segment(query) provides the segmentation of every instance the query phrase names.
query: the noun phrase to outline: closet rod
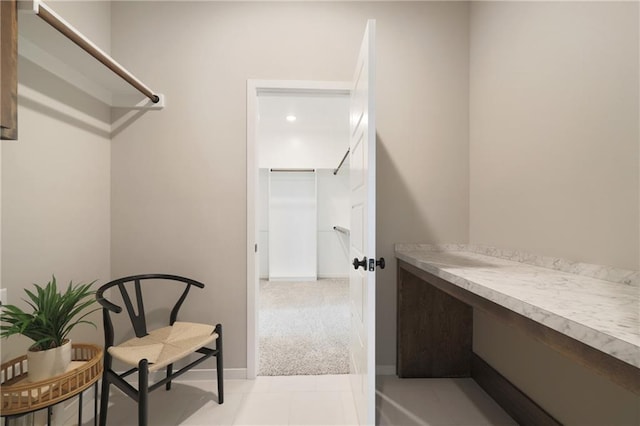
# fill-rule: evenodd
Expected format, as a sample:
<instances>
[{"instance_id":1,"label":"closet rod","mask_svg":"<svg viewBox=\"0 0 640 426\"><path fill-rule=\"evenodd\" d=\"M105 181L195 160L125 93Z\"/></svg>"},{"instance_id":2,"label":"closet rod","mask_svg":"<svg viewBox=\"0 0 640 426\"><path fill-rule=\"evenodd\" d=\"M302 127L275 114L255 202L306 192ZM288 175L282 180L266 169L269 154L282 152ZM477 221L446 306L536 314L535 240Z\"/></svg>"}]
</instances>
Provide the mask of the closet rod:
<instances>
[{"instance_id":1,"label":"closet rod","mask_svg":"<svg viewBox=\"0 0 640 426\"><path fill-rule=\"evenodd\" d=\"M350 230L346 228L338 226L334 226L333 229L339 232L343 233L347 235L350 235Z\"/></svg>"},{"instance_id":2,"label":"closet rod","mask_svg":"<svg viewBox=\"0 0 640 426\"><path fill-rule=\"evenodd\" d=\"M349 155L350 149L347 149L346 153L345 154L339 164L338 167L334 170L333 174L336 175L341 167L345 161L348 155Z\"/></svg>"},{"instance_id":3,"label":"closet rod","mask_svg":"<svg viewBox=\"0 0 640 426\"><path fill-rule=\"evenodd\" d=\"M315 172L315 169L293 168L271 168L270 171L273 172Z\"/></svg>"},{"instance_id":4,"label":"closet rod","mask_svg":"<svg viewBox=\"0 0 640 426\"><path fill-rule=\"evenodd\" d=\"M154 103L159 103L160 97L130 73L81 34L59 17L56 13L41 2L38 2L37 15L69 39L128 83L147 97Z\"/></svg>"}]
</instances>

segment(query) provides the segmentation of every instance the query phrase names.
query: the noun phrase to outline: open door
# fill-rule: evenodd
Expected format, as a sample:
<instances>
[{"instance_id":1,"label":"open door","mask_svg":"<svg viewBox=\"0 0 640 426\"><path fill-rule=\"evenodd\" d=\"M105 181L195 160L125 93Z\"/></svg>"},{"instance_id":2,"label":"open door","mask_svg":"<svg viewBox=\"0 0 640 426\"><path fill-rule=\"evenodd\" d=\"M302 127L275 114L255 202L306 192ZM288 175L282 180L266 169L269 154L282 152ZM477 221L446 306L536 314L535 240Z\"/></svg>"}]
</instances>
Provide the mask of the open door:
<instances>
[{"instance_id":1,"label":"open door","mask_svg":"<svg viewBox=\"0 0 640 426\"><path fill-rule=\"evenodd\" d=\"M376 149L375 104L375 20L368 20L354 75L351 93L350 120L351 125L350 146L351 231L350 240L350 255L354 268L350 268L351 330L350 354L351 358L351 383L359 424L375 425L375 293L376 241L375 237L376 217L375 213L376 205Z\"/></svg>"}]
</instances>

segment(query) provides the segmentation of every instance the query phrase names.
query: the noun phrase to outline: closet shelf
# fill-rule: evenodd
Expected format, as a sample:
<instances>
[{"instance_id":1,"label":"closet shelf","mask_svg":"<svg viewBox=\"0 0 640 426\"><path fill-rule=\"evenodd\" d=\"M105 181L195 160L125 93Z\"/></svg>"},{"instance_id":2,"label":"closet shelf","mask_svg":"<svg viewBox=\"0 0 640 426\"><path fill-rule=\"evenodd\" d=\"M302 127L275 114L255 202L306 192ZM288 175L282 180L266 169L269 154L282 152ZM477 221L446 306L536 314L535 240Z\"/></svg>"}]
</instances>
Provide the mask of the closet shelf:
<instances>
[{"instance_id":1,"label":"closet shelf","mask_svg":"<svg viewBox=\"0 0 640 426\"><path fill-rule=\"evenodd\" d=\"M40 0L19 1L18 34L18 54L28 60L36 64L109 106L136 109L163 109L165 102L164 96L153 91L80 32L67 22L47 5Z\"/></svg>"}]
</instances>

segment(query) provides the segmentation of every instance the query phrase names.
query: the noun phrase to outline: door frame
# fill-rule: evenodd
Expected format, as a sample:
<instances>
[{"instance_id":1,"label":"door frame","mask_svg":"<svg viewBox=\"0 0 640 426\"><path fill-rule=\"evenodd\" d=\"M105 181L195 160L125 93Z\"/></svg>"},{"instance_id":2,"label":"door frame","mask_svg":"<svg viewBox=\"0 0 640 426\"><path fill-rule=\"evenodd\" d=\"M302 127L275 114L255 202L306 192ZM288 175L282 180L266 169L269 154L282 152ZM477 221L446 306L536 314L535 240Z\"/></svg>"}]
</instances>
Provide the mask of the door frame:
<instances>
[{"instance_id":1,"label":"door frame","mask_svg":"<svg viewBox=\"0 0 640 426\"><path fill-rule=\"evenodd\" d=\"M247 219L246 230L247 280L246 284L247 292L247 379L256 379L259 361L258 332L259 266L255 249L259 239L258 218L257 210L258 202L258 167L256 131L257 127L258 97L260 93L292 93L301 94L330 93L350 95L351 89L351 82L343 81L315 81L293 80L267 80L247 79L247 119L246 123L247 153Z\"/></svg>"}]
</instances>

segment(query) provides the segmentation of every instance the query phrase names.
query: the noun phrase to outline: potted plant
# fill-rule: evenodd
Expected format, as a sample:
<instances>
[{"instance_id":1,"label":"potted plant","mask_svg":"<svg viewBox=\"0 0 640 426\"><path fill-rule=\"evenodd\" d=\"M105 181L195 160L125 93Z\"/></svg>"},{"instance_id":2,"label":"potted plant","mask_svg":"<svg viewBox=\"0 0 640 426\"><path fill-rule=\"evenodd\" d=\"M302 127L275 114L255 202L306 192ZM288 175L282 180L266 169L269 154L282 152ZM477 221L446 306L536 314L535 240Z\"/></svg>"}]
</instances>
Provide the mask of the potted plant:
<instances>
[{"instance_id":1,"label":"potted plant","mask_svg":"<svg viewBox=\"0 0 640 426\"><path fill-rule=\"evenodd\" d=\"M31 314L13 305L3 305L0 317L0 337L6 338L12 335L20 334L34 340L27 353L28 376L30 381L34 382L53 377L64 372L71 361L71 342L68 335L75 326L84 323L96 326L91 322L83 319L88 315L98 309L85 312L95 301L94 292L89 289L94 282L74 285L71 281L65 292L58 292L55 275L44 287L34 284L35 292L25 289L28 299L23 299L32 309Z\"/></svg>"}]
</instances>

